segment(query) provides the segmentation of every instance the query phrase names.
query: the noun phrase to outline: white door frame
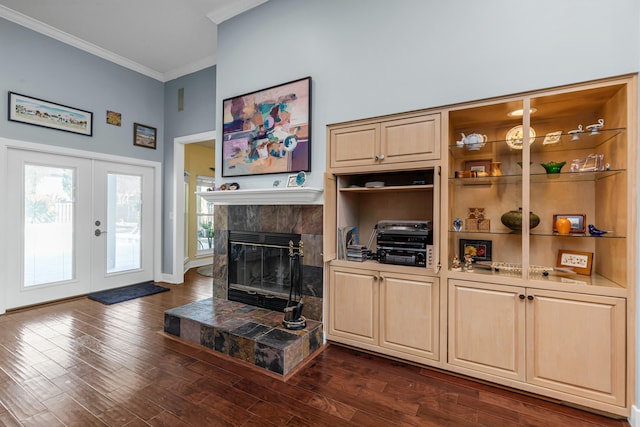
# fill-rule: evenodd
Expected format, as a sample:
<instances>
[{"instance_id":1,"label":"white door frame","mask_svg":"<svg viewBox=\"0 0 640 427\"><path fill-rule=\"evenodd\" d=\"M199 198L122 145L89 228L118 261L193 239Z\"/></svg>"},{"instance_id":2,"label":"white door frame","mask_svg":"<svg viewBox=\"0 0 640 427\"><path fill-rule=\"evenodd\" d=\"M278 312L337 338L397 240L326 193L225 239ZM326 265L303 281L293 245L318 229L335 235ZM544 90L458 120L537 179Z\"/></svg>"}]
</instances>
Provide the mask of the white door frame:
<instances>
[{"instance_id":1,"label":"white door frame","mask_svg":"<svg viewBox=\"0 0 640 427\"><path fill-rule=\"evenodd\" d=\"M156 195L162 195L162 164L158 162L82 150L49 145L0 137L0 165L6 165L8 150L12 148L66 156L134 165L139 165L153 168L154 174L154 190ZM153 255L153 275L155 281L162 281L161 261L162 257L162 206L161 197L155 197L153 211L154 211L153 228L155 236ZM7 267L6 263L7 251L11 249L11 244L0 245L0 315L6 312L6 299ZM6 201L8 186L12 184L8 181L7 168L3 166L0 170L0 201ZM7 210L9 208L0 209L0 241L7 242L6 237Z\"/></svg>"},{"instance_id":2,"label":"white door frame","mask_svg":"<svg viewBox=\"0 0 640 427\"><path fill-rule=\"evenodd\" d=\"M173 212L169 215L173 220L173 225L172 229L173 237L173 274L168 277L165 274L165 281L171 283L183 283L184 281L184 226L184 181L185 144L195 143L210 140L216 140L216 131L209 131L200 133L188 135L174 138L173 157L174 161L173 168Z\"/></svg>"}]
</instances>

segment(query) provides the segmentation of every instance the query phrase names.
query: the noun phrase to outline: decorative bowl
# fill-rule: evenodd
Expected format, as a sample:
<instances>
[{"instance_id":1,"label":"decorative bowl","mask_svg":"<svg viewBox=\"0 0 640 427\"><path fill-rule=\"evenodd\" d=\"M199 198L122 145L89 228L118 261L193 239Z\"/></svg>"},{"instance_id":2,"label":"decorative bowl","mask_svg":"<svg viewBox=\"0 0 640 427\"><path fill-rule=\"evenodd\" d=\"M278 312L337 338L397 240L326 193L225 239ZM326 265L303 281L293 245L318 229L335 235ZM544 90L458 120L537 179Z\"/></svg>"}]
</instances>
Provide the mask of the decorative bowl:
<instances>
[{"instance_id":1,"label":"decorative bowl","mask_svg":"<svg viewBox=\"0 0 640 427\"><path fill-rule=\"evenodd\" d=\"M512 210L503 214L501 217L501 221L505 226L514 231L522 232L522 207L517 210ZM540 222L540 218L534 213L530 211L529 220L529 228L532 229L536 227Z\"/></svg>"},{"instance_id":2,"label":"decorative bowl","mask_svg":"<svg viewBox=\"0 0 640 427\"><path fill-rule=\"evenodd\" d=\"M555 162L541 163L541 166L545 169L547 174L558 174L566 163L567 162L563 161L561 162Z\"/></svg>"}]
</instances>

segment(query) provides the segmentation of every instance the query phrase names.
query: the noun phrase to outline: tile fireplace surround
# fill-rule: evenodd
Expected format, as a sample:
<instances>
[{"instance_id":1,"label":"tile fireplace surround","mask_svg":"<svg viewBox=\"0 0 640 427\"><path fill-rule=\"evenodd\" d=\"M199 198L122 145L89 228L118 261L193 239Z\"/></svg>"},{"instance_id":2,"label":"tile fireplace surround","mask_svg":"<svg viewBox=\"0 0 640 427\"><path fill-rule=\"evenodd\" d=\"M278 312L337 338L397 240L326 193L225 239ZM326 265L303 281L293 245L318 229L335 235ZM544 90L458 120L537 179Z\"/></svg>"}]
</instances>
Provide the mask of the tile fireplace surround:
<instances>
[{"instance_id":1,"label":"tile fireplace surround","mask_svg":"<svg viewBox=\"0 0 640 427\"><path fill-rule=\"evenodd\" d=\"M284 377L322 346L323 340L322 325L323 279L322 256L322 205L216 205L214 227L213 297L166 311L164 329L166 333L253 365ZM307 327L299 331L290 331L281 326L283 314L227 300L228 230L279 233L291 233L300 234L305 247L303 289L304 308L303 314L307 320Z\"/></svg>"}]
</instances>

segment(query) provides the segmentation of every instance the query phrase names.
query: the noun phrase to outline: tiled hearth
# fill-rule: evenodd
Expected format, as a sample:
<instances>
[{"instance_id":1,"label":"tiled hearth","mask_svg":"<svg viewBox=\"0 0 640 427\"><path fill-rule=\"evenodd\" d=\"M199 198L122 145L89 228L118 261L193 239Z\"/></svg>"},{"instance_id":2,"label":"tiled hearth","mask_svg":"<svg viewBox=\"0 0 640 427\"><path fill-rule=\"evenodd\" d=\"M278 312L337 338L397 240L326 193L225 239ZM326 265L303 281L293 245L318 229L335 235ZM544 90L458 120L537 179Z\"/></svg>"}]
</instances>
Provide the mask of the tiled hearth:
<instances>
[{"instance_id":1,"label":"tiled hearth","mask_svg":"<svg viewBox=\"0 0 640 427\"><path fill-rule=\"evenodd\" d=\"M214 298L210 298L186 305L167 310L164 319L164 331L186 341L191 342L284 377L323 345L322 323L308 319L306 328L297 331L285 329L282 325L283 313L271 311L232 301Z\"/></svg>"},{"instance_id":2,"label":"tiled hearth","mask_svg":"<svg viewBox=\"0 0 640 427\"><path fill-rule=\"evenodd\" d=\"M207 299L165 311L164 331L183 340L196 344L284 377L322 346L323 342L322 317L323 290L322 245L322 205L242 205L234 206L216 205L214 225L215 234L212 297ZM307 320L307 327L299 331L289 330L282 326L283 313L260 308L228 300L228 236L230 231L240 231L290 233L300 234L305 245L303 288L304 309L302 314Z\"/></svg>"}]
</instances>

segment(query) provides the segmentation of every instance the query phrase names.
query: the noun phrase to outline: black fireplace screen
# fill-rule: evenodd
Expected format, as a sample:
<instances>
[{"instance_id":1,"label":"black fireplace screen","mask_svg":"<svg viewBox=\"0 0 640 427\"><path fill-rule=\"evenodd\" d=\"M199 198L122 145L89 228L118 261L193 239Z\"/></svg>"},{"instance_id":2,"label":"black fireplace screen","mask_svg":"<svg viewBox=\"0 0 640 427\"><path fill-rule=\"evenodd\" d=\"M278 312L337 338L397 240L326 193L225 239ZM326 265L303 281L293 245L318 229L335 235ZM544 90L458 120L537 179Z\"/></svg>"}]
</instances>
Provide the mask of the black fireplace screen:
<instances>
[{"instance_id":1,"label":"black fireplace screen","mask_svg":"<svg viewBox=\"0 0 640 427\"><path fill-rule=\"evenodd\" d=\"M267 303L276 304L278 309L285 304L289 294L291 283L289 248L289 241L295 242L293 247L297 247L301 237L299 234L246 232L239 232L229 231L229 261L228 268L229 290L229 299L237 300L259 306L266 306L261 301L267 298Z\"/></svg>"}]
</instances>

